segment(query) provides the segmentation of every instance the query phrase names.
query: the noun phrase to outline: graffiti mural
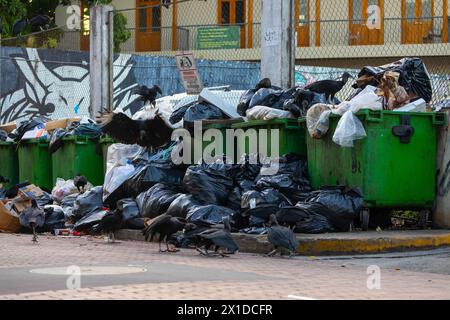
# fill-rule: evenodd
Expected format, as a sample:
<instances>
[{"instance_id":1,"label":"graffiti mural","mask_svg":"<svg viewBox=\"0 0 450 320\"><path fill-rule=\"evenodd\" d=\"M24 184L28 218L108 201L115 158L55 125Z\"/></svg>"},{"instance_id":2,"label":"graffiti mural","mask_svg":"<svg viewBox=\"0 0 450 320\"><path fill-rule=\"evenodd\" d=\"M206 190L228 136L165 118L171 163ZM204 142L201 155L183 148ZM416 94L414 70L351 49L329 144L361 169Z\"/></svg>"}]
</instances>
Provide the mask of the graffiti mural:
<instances>
[{"instance_id":1,"label":"graffiti mural","mask_svg":"<svg viewBox=\"0 0 450 320\"><path fill-rule=\"evenodd\" d=\"M15 73L4 72L8 67L3 59L2 68L2 82L0 104L0 123L26 119L39 115L53 119L78 115L89 115L90 91L89 67L86 59L89 55L81 53L75 53L82 56L74 62L70 61L59 62L64 56L50 50L44 50L43 54L36 49L20 49L21 53L10 54L8 62L14 65ZM115 104L125 109L131 109L138 96L131 94L131 89L136 86L136 81L131 70L132 65L130 55L119 55L115 61L121 67L115 67L114 88L114 96Z\"/></svg>"},{"instance_id":2,"label":"graffiti mural","mask_svg":"<svg viewBox=\"0 0 450 320\"><path fill-rule=\"evenodd\" d=\"M28 119L34 116L43 116L53 119L68 117L89 115L90 96L89 53L46 49L40 49L0 47L0 124ZM139 55L121 54L114 57L114 108L120 108L132 115L144 105L132 91L138 85L149 85L157 84L163 89L163 95L168 95L185 92L173 57L160 57ZM201 78L206 86L214 86L231 85L233 89L246 89L253 86L259 80L260 68L258 63L228 61L198 60Z\"/></svg>"}]
</instances>

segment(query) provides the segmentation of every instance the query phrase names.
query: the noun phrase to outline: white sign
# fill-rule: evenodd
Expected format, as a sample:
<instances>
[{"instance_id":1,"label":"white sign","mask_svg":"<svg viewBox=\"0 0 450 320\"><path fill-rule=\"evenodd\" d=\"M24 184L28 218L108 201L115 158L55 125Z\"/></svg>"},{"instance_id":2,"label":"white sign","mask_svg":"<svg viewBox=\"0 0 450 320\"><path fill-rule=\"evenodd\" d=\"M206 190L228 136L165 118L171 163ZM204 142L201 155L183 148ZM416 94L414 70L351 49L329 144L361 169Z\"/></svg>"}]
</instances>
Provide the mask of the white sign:
<instances>
[{"instance_id":1,"label":"white sign","mask_svg":"<svg viewBox=\"0 0 450 320\"><path fill-rule=\"evenodd\" d=\"M266 28L263 35L264 42L265 46L276 46L280 45L280 36L279 32L275 29L271 28Z\"/></svg>"},{"instance_id":2,"label":"white sign","mask_svg":"<svg viewBox=\"0 0 450 320\"><path fill-rule=\"evenodd\" d=\"M187 94L200 94L203 88L199 75L194 56L192 52L183 52L175 55L177 67L180 72L183 83L185 89Z\"/></svg>"}]
</instances>

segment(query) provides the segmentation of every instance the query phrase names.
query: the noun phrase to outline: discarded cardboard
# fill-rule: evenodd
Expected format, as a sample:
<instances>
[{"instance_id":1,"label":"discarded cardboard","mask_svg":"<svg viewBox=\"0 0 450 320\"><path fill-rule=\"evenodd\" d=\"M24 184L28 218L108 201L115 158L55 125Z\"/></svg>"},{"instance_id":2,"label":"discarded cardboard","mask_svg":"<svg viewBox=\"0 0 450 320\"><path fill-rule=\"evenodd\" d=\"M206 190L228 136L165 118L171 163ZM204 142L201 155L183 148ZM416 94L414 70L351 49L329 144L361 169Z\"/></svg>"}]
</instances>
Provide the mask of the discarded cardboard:
<instances>
[{"instance_id":1,"label":"discarded cardboard","mask_svg":"<svg viewBox=\"0 0 450 320\"><path fill-rule=\"evenodd\" d=\"M12 206L15 212L20 215L23 211L31 206L31 200L29 199L23 199L19 197L18 197L12 200Z\"/></svg>"},{"instance_id":2,"label":"discarded cardboard","mask_svg":"<svg viewBox=\"0 0 450 320\"><path fill-rule=\"evenodd\" d=\"M67 118L50 121L45 124L45 127L46 131L50 132L56 129L64 129L68 127L74 122L80 122L81 120L82 119L78 117L76 118Z\"/></svg>"},{"instance_id":3,"label":"discarded cardboard","mask_svg":"<svg viewBox=\"0 0 450 320\"><path fill-rule=\"evenodd\" d=\"M1 200L0 202L0 232L15 233L16 233L20 232L21 228L20 222L18 216L13 213L10 209L9 210Z\"/></svg>"},{"instance_id":4,"label":"discarded cardboard","mask_svg":"<svg viewBox=\"0 0 450 320\"><path fill-rule=\"evenodd\" d=\"M10 133L17 128L17 127L15 122L11 122L3 125L0 125L0 130L2 130L8 133Z\"/></svg>"},{"instance_id":5,"label":"discarded cardboard","mask_svg":"<svg viewBox=\"0 0 450 320\"><path fill-rule=\"evenodd\" d=\"M232 106L220 96L205 88L201 92L198 98L198 102L207 102L217 107L222 110L225 114L231 118L242 118L237 112L236 108Z\"/></svg>"},{"instance_id":6,"label":"discarded cardboard","mask_svg":"<svg viewBox=\"0 0 450 320\"><path fill-rule=\"evenodd\" d=\"M30 185L26 185L28 186L19 189L19 193L18 193L21 198L24 199L38 198L43 196L44 194L43 190L36 186L32 184Z\"/></svg>"}]
</instances>

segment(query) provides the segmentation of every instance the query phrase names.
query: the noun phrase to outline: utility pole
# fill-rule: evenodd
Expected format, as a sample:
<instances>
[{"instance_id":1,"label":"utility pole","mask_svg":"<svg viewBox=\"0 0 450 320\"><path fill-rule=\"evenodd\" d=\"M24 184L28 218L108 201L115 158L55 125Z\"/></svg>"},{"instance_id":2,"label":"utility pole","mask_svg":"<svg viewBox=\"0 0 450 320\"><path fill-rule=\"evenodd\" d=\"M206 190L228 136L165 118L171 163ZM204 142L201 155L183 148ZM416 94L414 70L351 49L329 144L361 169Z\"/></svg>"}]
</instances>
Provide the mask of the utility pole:
<instances>
[{"instance_id":1,"label":"utility pole","mask_svg":"<svg viewBox=\"0 0 450 320\"><path fill-rule=\"evenodd\" d=\"M91 90L90 95L90 117L94 119L98 116L102 109L106 108L111 111L113 103L111 90L112 84L112 74L113 70L112 63L112 49L111 45L112 41L110 38L114 35L111 31L113 24L113 7L108 5L97 5L90 8L90 86Z\"/></svg>"},{"instance_id":2,"label":"utility pole","mask_svg":"<svg viewBox=\"0 0 450 320\"><path fill-rule=\"evenodd\" d=\"M295 59L295 0L262 0L262 21L261 44L262 49L261 70L262 78L271 78L272 84L285 88L293 87L295 83L294 77Z\"/></svg>"}]
</instances>

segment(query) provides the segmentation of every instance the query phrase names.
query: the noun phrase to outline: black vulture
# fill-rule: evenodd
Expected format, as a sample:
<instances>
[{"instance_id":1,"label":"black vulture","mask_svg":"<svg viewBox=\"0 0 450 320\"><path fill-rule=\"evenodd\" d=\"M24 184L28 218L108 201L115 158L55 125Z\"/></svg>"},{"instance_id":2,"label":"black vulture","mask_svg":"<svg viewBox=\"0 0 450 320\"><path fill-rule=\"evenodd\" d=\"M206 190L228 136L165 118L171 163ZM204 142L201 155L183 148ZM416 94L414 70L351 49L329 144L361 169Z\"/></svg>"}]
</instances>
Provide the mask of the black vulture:
<instances>
[{"instance_id":1,"label":"black vulture","mask_svg":"<svg viewBox=\"0 0 450 320\"><path fill-rule=\"evenodd\" d=\"M88 181L86 177L80 174L77 174L74 178L74 184L76 188L77 188L79 193L83 194L85 191L85 186L87 185Z\"/></svg>"},{"instance_id":2,"label":"black vulture","mask_svg":"<svg viewBox=\"0 0 450 320\"><path fill-rule=\"evenodd\" d=\"M163 214L151 220L148 226L142 231L146 241L152 242L157 233L159 236L158 240L159 246L159 252L177 252L177 249L170 249L167 242L170 237L174 234L184 229L186 223L184 219ZM161 246L161 241L165 241L167 250L162 251Z\"/></svg>"},{"instance_id":3,"label":"black vulture","mask_svg":"<svg viewBox=\"0 0 450 320\"><path fill-rule=\"evenodd\" d=\"M323 80L315 82L305 87L304 89L321 94L325 94L326 100L331 101L334 105L334 100L335 96L345 85L348 81L348 79L353 77L348 72L344 72L340 80Z\"/></svg>"},{"instance_id":4,"label":"black vulture","mask_svg":"<svg viewBox=\"0 0 450 320\"><path fill-rule=\"evenodd\" d=\"M6 191L5 196L8 199L12 199L16 197L17 197L18 193L20 188L19 185L15 185L11 187Z\"/></svg>"},{"instance_id":5,"label":"black vulture","mask_svg":"<svg viewBox=\"0 0 450 320\"><path fill-rule=\"evenodd\" d=\"M268 88L268 89L272 88L271 80L269 78L265 78L261 80L260 80L258 84L255 86L255 90L258 91L260 89L264 88Z\"/></svg>"},{"instance_id":6,"label":"black vulture","mask_svg":"<svg viewBox=\"0 0 450 320\"><path fill-rule=\"evenodd\" d=\"M101 116L100 120L102 127L102 132L110 136L118 142L126 144L137 144L144 147L152 147L156 148L164 146L171 141L173 128L166 124L162 117L156 113L152 119L140 120L134 120L130 118L125 114L120 112L116 113L111 112L109 113L105 113Z\"/></svg>"},{"instance_id":7,"label":"black vulture","mask_svg":"<svg viewBox=\"0 0 450 320\"><path fill-rule=\"evenodd\" d=\"M267 255L269 256L273 256L279 251L280 247L286 249L290 252L290 256L295 255L295 251L299 244L292 229L282 226L278 224L276 216L272 214L269 219L269 226L267 227L268 237L268 241L276 248Z\"/></svg>"},{"instance_id":8,"label":"black vulture","mask_svg":"<svg viewBox=\"0 0 450 320\"><path fill-rule=\"evenodd\" d=\"M31 199L31 206L27 208L20 214L19 219L21 225L32 230L33 234L32 242L38 242L37 237L36 228L42 228L45 222L45 214L44 210L40 209L35 199Z\"/></svg>"},{"instance_id":9,"label":"black vulture","mask_svg":"<svg viewBox=\"0 0 450 320\"><path fill-rule=\"evenodd\" d=\"M30 19L29 19L28 23L32 29L33 30L37 29L44 30L48 29L50 26L51 19L49 16L45 15L38 15L34 17Z\"/></svg>"},{"instance_id":10,"label":"black vulture","mask_svg":"<svg viewBox=\"0 0 450 320\"><path fill-rule=\"evenodd\" d=\"M144 101L144 105L148 102L154 106L156 106L156 98L158 94L162 95L162 91L160 87L156 85L150 88L144 85L137 87L133 92L133 93L141 96L140 100Z\"/></svg>"},{"instance_id":11,"label":"black vulture","mask_svg":"<svg viewBox=\"0 0 450 320\"><path fill-rule=\"evenodd\" d=\"M214 251L223 257L227 257L221 249L226 249L230 253L234 253L238 251L239 247L233 239L231 235L231 229L230 220L227 216L223 219L224 229L213 228L209 228L201 233L197 234L197 245L196 249L203 255L208 256L212 256L208 251L213 244L215 248ZM200 249L203 247L204 251Z\"/></svg>"},{"instance_id":12,"label":"black vulture","mask_svg":"<svg viewBox=\"0 0 450 320\"><path fill-rule=\"evenodd\" d=\"M16 20L13 25L12 34L13 37L15 37L19 36L23 32L25 28L27 23L27 19L26 18L23 18Z\"/></svg>"},{"instance_id":13,"label":"black vulture","mask_svg":"<svg viewBox=\"0 0 450 320\"><path fill-rule=\"evenodd\" d=\"M112 212L109 212L103 217L99 223L94 229L95 232L101 232L102 234L106 234L108 237L108 242L110 242L114 243L115 241L115 232L121 229L123 220L123 217L121 212L117 210L116 210Z\"/></svg>"}]
</instances>

